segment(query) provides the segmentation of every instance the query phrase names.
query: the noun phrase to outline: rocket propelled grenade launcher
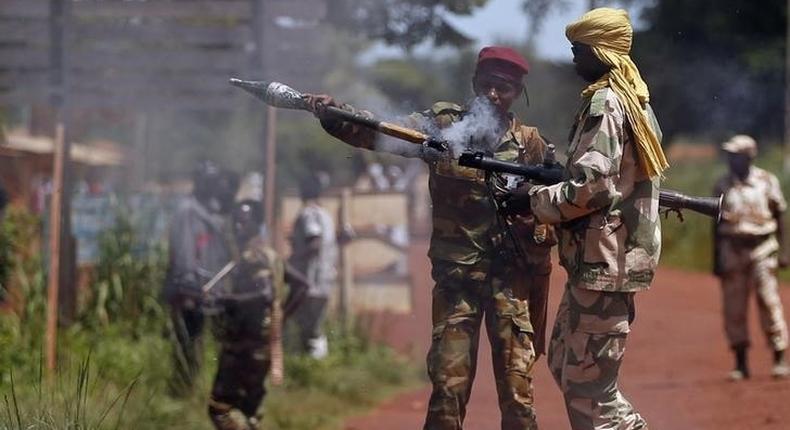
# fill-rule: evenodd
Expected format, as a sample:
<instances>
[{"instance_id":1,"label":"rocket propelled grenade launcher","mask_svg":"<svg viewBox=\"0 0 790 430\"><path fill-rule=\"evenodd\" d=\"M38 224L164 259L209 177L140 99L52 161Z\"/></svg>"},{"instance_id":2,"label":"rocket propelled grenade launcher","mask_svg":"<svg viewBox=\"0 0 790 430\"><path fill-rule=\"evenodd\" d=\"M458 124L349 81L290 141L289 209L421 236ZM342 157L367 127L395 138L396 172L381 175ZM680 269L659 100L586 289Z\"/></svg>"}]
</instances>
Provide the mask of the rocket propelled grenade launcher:
<instances>
[{"instance_id":1,"label":"rocket propelled grenade launcher","mask_svg":"<svg viewBox=\"0 0 790 430\"><path fill-rule=\"evenodd\" d=\"M459 165L483 170L491 172L506 173L516 175L543 185L551 185L565 180L564 169L556 165L546 166L532 166L495 159L480 152L473 153L468 152L461 155L458 161ZM687 209L720 220L722 197L705 197L689 196L674 190L661 189L659 195L659 205L666 209L679 212L680 210Z\"/></svg>"},{"instance_id":2,"label":"rocket propelled grenade launcher","mask_svg":"<svg viewBox=\"0 0 790 430\"><path fill-rule=\"evenodd\" d=\"M325 111L330 115L342 120L361 125L387 135L416 144L424 144L439 151L446 151L448 147L447 143L419 131L388 122L382 121L359 114L352 113L336 107L328 106ZM288 109L312 111L303 94L287 85L278 82L260 81L248 81L235 78L230 78L230 84L242 88L267 104L274 107Z\"/></svg>"}]
</instances>

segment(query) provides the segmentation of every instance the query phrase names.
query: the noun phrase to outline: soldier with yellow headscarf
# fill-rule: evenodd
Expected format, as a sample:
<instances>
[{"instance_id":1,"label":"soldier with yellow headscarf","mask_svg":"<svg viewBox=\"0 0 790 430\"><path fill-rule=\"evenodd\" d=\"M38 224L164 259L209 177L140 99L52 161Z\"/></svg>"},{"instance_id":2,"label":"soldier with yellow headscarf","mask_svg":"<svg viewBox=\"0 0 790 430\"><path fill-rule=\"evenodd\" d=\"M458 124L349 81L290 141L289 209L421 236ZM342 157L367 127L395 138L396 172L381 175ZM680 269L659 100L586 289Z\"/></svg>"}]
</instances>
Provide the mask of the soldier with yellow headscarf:
<instances>
[{"instance_id":1,"label":"soldier with yellow headscarf","mask_svg":"<svg viewBox=\"0 0 790 430\"><path fill-rule=\"evenodd\" d=\"M571 425L574 430L594 429L643 430L648 426L619 390L617 380L628 334L635 316L634 293L649 288L659 259L661 236L658 208L659 178L668 166L660 145L661 133L650 106L648 89L629 55L632 39L632 31L627 12L601 7L591 11L567 27L566 34L571 42L576 72L590 84L581 93L582 103L571 133L566 168L570 179L552 186L535 186L517 191L514 199L529 198L532 212L541 223L561 224L559 250L561 263L568 272L568 282L557 315L548 354L550 368L563 393Z\"/></svg>"}]
</instances>

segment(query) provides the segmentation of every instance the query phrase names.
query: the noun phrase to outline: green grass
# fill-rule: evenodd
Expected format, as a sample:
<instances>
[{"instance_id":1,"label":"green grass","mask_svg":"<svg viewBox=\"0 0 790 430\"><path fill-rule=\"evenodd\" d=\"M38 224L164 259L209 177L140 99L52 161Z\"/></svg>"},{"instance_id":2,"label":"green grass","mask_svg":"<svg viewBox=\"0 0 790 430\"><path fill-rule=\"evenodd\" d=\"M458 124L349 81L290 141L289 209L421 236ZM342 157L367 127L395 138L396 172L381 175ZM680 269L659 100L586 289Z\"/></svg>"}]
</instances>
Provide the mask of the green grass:
<instances>
[{"instance_id":1,"label":"green grass","mask_svg":"<svg viewBox=\"0 0 790 430\"><path fill-rule=\"evenodd\" d=\"M58 334L58 371L52 379L46 378L42 369L42 344L46 297L46 279L39 254L29 246L38 232L39 221L28 214L12 210L0 226L0 276L0 288L9 285L24 298L12 313L0 314L0 430L72 429L76 430L127 429L212 430L207 413L207 403L217 364L217 346L206 326L204 365L192 391L186 396L172 397L168 385L171 374L171 344L169 340L169 319L159 302L159 287L162 283L166 253L157 246L153 252L142 256L131 252L137 242L133 225L123 219L102 238L97 275L75 323ZM369 342L361 330L342 332L329 323L330 355L323 361L287 354L285 361L285 385L271 388L264 404L265 428L287 430L339 429L344 417L361 412L396 392L422 384L419 370L386 347Z\"/></svg>"},{"instance_id":2,"label":"green grass","mask_svg":"<svg viewBox=\"0 0 790 430\"><path fill-rule=\"evenodd\" d=\"M157 334L150 334L134 339L111 327L101 332L90 332L73 329L63 332L60 344L60 368L54 381L46 381L41 368L41 354L31 351L21 365L4 369L0 375L0 429L182 429L209 430L213 428L208 419L206 408L216 364L216 346L208 336L203 367L192 393L181 399L168 395L167 381L170 376L170 346L165 338ZM385 347L370 343L357 334L330 336L331 353L324 361L294 355L286 356L285 385L270 388L264 406L265 428L298 430L317 429L339 429L344 417L362 412L401 390L418 386L421 382L418 369Z\"/></svg>"}]
</instances>

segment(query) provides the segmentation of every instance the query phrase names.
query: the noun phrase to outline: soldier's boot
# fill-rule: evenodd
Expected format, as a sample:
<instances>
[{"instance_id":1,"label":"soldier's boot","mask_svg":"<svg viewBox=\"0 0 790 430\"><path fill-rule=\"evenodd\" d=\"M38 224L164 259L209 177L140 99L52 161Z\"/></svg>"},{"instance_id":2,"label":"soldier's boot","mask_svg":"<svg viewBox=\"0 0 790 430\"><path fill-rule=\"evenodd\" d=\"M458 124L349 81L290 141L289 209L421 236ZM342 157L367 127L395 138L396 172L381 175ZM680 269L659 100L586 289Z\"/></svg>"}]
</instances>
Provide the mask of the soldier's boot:
<instances>
[{"instance_id":1,"label":"soldier's boot","mask_svg":"<svg viewBox=\"0 0 790 430\"><path fill-rule=\"evenodd\" d=\"M248 429L251 430L259 430L262 428L261 425L261 420L257 417L249 417L247 420Z\"/></svg>"},{"instance_id":2,"label":"soldier's boot","mask_svg":"<svg viewBox=\"0 0 790 430\"><path fill-rule=\"evenodd\" d=\"M784 378L790 376L790 366L787 362L785 356L785 350L774 350L774 361L772 369L772 376L775 378Z\"/></svg>"},{"instance_id":3,"label":"soldier's boot","mask_svg":"<svg viewBox=\"0 0 790 430\"><path fill-rule=\"evenodd\" d=\"M231 414L232 406L227 404L211 401L208 408L209 416L216 430L249 430L250 426L246 422L242 423Z\"/></svg>"},{"instance_id":4,"label":"soldier's boot","mask_svg":"<svg viewBox=\"0 0 790 430\"><path fill-rule=\"evenodd\" d=\"M750 378L750 373L748 368L747 355L748 346L737 346L733 348L735 359L735 369L729 373L729 379L732 381L739 381Z\"/></svg>"}]
</instances>

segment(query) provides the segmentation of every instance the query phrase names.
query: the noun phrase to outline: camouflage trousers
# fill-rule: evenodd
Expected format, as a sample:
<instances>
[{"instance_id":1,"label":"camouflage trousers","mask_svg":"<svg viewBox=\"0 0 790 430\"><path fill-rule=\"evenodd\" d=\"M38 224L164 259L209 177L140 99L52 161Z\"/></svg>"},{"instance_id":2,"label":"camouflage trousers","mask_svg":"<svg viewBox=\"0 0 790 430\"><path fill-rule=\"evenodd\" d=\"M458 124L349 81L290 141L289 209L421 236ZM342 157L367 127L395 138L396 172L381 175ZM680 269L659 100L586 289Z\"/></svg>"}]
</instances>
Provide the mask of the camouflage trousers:
<instances>
[{"instance_id":1,"label":"camouflage trousers","mask_svg":"<svg viewBox=\"0 0 790 430\"><path fill-rule=\"evenodd\" d=\"M257 430L262 417L259 408L266 393L264 381L270 369L271 362L270 355L270 346L268 342L256 345L222 345L217 372L209 401L208 412L216 430ZM233 410L240 412L241 416L234 416Z\"/></svg>"},{"instance_id":2,"label":"camouflage trousers","mask_svg":"<svg viewBox=\"0 0 790 430\"><path fill-rule=\"evenodd\" d=\"M724 327L730 347L744 347L750 344L747 326L747 313L749 297L753 287L756 295L761 326L770 346L775 350L785 350L788 345L788 330L784 315L783 307L779 296L776 275L778 264L776 253L763 258L754 259L746 252L741 253L728 253L728 262L738 270L728 270L721 278L723 297ZM731 261L735 259L743 260L739 262Z\"/></svg>"},{"instance_id":3,"label":"camouflage trousers","mask_svg":"<svg viewBox=\"0 0 790 430\"><path fill-rule=\"evenodd\" d=\"M484 319L492 351L492 359L501 413L501 428L509 430L537 429L533 405L532 370L536 357L532 342L532 330L524 288L516 288L517 272L506 267L497 273L486 264L470 266L434 261L432 275L436 283L433 292L432 316L433 320L432 342L427 359L428 371L433 387L424 428L426 430L461 430L476 370L480 327Z\"/></svg>"},{"instance_id":4,"label":"camouflage trousers","mask_svg":"<svg viewBox=\"0 0 790 430\"><path fill-rule=\"evenodd\" d=\"M572 430L627 430L648 428L645 420L637 413L618 388L618 374L624 356L626 341L634 315L633 293L605 292L586 290L571 286L567 286L559 307L548 351L549 367L563 394Z\"/></svg>"}]
</instances>

